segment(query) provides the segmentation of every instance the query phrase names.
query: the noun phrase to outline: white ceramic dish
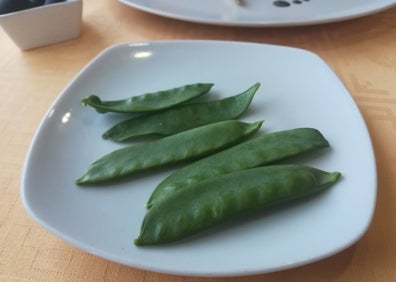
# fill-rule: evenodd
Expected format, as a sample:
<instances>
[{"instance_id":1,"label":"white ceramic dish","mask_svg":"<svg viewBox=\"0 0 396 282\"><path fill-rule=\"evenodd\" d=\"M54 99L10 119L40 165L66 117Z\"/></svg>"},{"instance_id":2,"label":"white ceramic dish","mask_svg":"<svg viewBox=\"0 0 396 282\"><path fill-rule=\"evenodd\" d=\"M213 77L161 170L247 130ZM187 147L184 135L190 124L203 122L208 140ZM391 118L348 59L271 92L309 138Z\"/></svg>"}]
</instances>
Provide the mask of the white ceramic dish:
<instances>
[{"instance_id":1,"label":"white ceramic dish","mask_svg":"<svg viewBox=\"0 0 396 282\"><path fill-rule=\"evenodd\" d=\"M330 1L316 0L265 0L241 0L245 4L241 6L236 5L235 0L204 0L198 1L190 0L184 1L162 0L154 0L150 1L140 0L117 0L120 2L132 7L151 13L180 20L219 25L248 26L284 26L307 25L318 24L349 19L359 17L378 12L396 5L396 0L381 0L377 1L367 0L334 0ZM287 7L278 7L275 2L282 2Z\"/></svg>"},{"instance_id":2,"label":"white ceramic dish","mask_svg":"<svg viewBox=\"0 0 396 282\"><path fill-rule=\"evenodd\" d=\"M47 45L52 44L71 39L76 38L80 33L82 21L82 0L66 0L68 1L38 7L6 14L0 15L0 25L3 29L21 50L26 50Z\"/></svg>"},{"instance_id":3,"label":"white ceramic dish","mask_svg":"<svg viewBox=\"0 0 396 282\"><path fill-rule=\"evenodd\" d=\"M188 275L213 276L244 275L286 269L319 260L342 250L354 243L364 234L370 223L375 205L376 191L376 173L375 160L370 139L364 122L353 100L339 79L321 59L308 51L285 47L248 43L212 41L160 41L123 44L106 49L84 68L66 88L48 111L37 131L27 156L22 178L22 200L27 211L40 225L69 243L98 256L126 265L161 272ZM218 98L239 93L258 81L262 83L249 111L242 119L247 121L266 120L260 132L270 132L298 127L315 127L323 133L331 144L331 149L304 159L304 163L330 171L337 170L343 172L343 178L337 185L313 200L230 227L220 228L192 240L165 246L136 248L132 240L138 235L145 212L144 204L155 186L175 168L170 168L143 175L129 182L116 184L111 187L77 187L74 182L92 161L122 145L100 139L101 133L122 118L115 114L100 115L90 108L84 108L79 101L84 95L95 94L106 99L115 99L199 81L215 83L212 95Z\"/></svg>"}]
</instances>

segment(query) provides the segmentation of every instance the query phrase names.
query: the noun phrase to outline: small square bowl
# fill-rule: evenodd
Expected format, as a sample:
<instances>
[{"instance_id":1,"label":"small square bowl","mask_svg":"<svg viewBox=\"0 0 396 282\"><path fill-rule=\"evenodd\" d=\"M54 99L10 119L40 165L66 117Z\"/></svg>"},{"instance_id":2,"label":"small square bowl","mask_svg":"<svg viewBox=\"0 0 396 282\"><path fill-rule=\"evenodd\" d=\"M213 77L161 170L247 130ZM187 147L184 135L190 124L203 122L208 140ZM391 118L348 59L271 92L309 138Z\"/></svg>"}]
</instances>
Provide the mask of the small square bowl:
<instances>
[{"instance_id":1,"label":"small square bowl","mask_svg":"<svg viewBox=\"0 0 396 282\"><path fill-rule=\"evenodd\" d=\"M0 15L0 25L8 35L21 50L26 50L59 42L78 37L81 31L82 19L82 0L66 0L68 1L46 5L19 11L6 14Z\"/></svg>"}]
</instances>

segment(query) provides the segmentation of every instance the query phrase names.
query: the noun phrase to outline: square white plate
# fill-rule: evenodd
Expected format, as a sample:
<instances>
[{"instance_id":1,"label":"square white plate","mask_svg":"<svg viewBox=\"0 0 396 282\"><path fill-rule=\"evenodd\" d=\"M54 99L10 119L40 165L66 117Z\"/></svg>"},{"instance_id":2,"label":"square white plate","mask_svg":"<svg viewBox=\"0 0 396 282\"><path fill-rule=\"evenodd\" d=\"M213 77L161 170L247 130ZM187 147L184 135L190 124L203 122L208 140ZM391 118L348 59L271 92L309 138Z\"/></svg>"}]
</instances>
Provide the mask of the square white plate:
<instances>
[{"instance_id":1,"label":"square white plate","mask_svg":"<svg viewBox=\"0 0 396 282\"><path fill-rule=\"evenodd\" d=\"M235 0L202 0L198 1L192 0L179 1L169 0L117 0L120 2L137 9L150 13L180 20L217 25L244 26L290 26L320 24L325 23L345 20L364 16L385 10L392 7L396 4L396 0L333 0L329 1L319 0L241 0L242 5L237 5Z\"/></svg>"},{"instance_id":2,"label":"square white plate","mask_svg":"<svg viewBox=\"0 0 396 282\"><path fill-rule=\"evenodd\" d=\"M40 225L69 243L98 256L126 265L161 272L187 275L216 276L244 275L274 271L294 267L324 258L342 250L354 243L364 234L370 223L374 211L376 194L376 174L375 159L367 128L357 107L342 83L327 65L316 55L304 50L286 47L249 43L213 41L156 41L123 44L107 48L82 70L60 95L43 119L36 133L27 156L22 178L22 200L27 211ZM145 203L155 186L175 168L163 169L142 175L130 181L108 186L79 187L73 183L94 160L122 145L100 139L103 132L121 118L116 114L99 114L90 108L84 108L80 102L81 98L90 94L95 94L105 99L119 99L148 92L175 87L194 82L214 82L211 98L219 98L240 93L256 82L262 82L249 110L241 119L247 121L266 120L260 132L269 132L300 127L313 127L319 129L331 144L331 148L301 160L306 164L330 171L337 170L343 173L342 180L326 192L307 202L251 219L247 222L213 230L197 238L170 245L151 247L134 247L133 240L138 235L145 212Z\"/></svg>"}]
</instances>

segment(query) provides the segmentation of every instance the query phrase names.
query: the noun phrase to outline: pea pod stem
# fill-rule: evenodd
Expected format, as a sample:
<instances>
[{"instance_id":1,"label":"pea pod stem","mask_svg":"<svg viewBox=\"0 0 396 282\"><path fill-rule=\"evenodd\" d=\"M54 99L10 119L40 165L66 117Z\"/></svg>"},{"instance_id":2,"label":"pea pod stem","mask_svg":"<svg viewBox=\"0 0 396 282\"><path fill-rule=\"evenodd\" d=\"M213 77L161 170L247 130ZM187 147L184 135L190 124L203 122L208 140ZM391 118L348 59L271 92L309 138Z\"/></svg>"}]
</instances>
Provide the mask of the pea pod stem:
<instances>
[{"instance_id":1,"label":"pea pod stem","mask_svg":"<svg viewBox=\"0 0 396 282\"><path fill-rule=\"evenodd\" d=\"M83 105L88 105L94 108L99 113L113 112L120 113L135 113L156 111L166 109L198 97L203 95L209 92L213 85L213 83L196 83L194 84L190 84L166 90L148 93L131 97L124 99L118 100L102 101L97 95L91 95L82 99Z\"/></svg>"},{"instance_id":2,"label":"pea pod stem","mask_svg":"<svg viewBox=\"0 0 396 282\"><path fill-rule=\"evenodd\" d=\"M280 131L262 135L243 142L225 150L197 161L182 168L176 171L163 180L154 190L146 203L146 207L150 208L158 202L167 197L179 189L183 189L192 183L201 181L208 178L214 177L231 172L264 165L287 158L299 155L321 148L329 147L329 143L319 131L313 128L297 128L293 129Z\"/></svg>"},{"instance_id":3,"label":"pea pod stem","mask_svg":"<svg viewBox=\"0 0 396 282\"><path fill-rule=\"evenodd\" d=\"M116 179L127 176L136 172L182 161L202 157L211 154L242 141L245 138L255 133L261 126L263 122L247 123L235 120L231 120L211 124L189 130L157 140L128 146L114 151L102 157L90 165L85 173L80 178L76 180L76 184L91 184L103 182Z\"/></svg>"},{"instance_id":4,"label":"pea pod stem","mask_svg":"<svg viewBox=\"0 0 396 282\"><path fill-rule=\"evenodd\" d=\"M126 141L134 137L152 134L166 136L211 123L226 120L235 119L244 113L248 108L261 83L256 83L245 91L239 94L229 97L223 99L199 103L185 104L162 111L148 114L126 120L117 124L105 132L102 136L105 139L109 139L118 142Z\"/></svg>"},{"instance_id":5,"label":"pea pod stem","mask_svg":"<svg viewBox=\"0 0 396 282\"><path fill-rule=\"evenodd\" d=\"M320 192L338 181L341 175L339 172L328 172L301 165L276 165L249 169L231 173L187 185L187 189L180 189L148 210L142 224L140 233L133 243L139 246L160 244L167 243L183 239L219 224L224 221L237 215L253 212L303 198Z\"/></svg>"}]
</instances>

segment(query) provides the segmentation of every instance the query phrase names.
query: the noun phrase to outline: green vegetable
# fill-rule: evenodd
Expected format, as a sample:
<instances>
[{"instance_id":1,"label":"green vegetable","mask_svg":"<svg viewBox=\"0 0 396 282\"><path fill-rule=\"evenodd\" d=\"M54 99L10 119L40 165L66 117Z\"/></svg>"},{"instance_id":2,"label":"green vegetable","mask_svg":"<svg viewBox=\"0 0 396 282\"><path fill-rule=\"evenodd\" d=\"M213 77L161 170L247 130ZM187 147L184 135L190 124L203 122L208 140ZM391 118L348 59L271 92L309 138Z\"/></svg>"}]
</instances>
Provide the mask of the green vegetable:
<instances>
[{"instance_id":1,"label":"green vegetable","mask_svg":"<svg viewBox=\"0 0 396 282\"><path fill-rule=\"evenodd\" d=\"M83 176L76 180L76 184L90 184L117 179L121 177L129 175L135 172L144 170L184 160L201 157L216 152L239 142L244 138L253 134L260 128L263 122L261 121L250 124L235 120L230 120L211 124L189 130L154 141L136 144L119 149L108 154L93 163L87 170Z\"/></svg>"},{"instance_id":2,"label":"green vegetable","mask_svg":"<svg viewBox=\"0 0 396 282\"><path fill-rule=\"evenodd\" d=\"M169 135L207 124L224 120L234 119L244 113L250 104L260 84L256 83L246 91L240 94L220 100L183 105L159 112L132 118L117 124L102 135L103 139L110 139L114 141L124 141L134 137L150 134Z\"/></svg>"},{"instance_id":3,"label":"green vegetable","mask_svg":"<svg viewBox=\"0 0 396 282\"><path fill-rule=\"evenodd\" d=\"M205 94L212 88L213 84L211 83L195 83L167 90L144 94L137 96L133 96L127 99L108 101L102 101L98 96L92 95L82 99L82 104L91 106L96 109L97 112L101 113L112 112L125 113L144 112L155 111L165 109L190 100Z\"/></svg>"},{"instance_id":4,"label":"green vegetable","mask_svg":"<svg viewBox=\"0 0 396 282\"><path fill-rule=\"evenodd\" d=\"M264 135L257 137L195 162L180 169L169 176L156 187L145 206L149 208L176 191L185 187L192 183L231 172L263 165L294 156L320 148L328 147L329 143L318 130L311 128L297 128Z\"/></svg>"},{"instance_id":5,"label":"green vegetable","mask_svg":"<svg viewBox=\"0 0 396 282\"><path fill-rule=\"evenodd\" d=\"M187 189L181 189L158 203L148 210L142 224L140 234L134 242L137 246L167 243L185 238L216 225L237 215L260 210L312 195L323 190L336 182L342 174L338 172L327 172L306 166L294 165L278 165L261 167L235 172L188 185Z\"/></svg>"}]
</instances>

